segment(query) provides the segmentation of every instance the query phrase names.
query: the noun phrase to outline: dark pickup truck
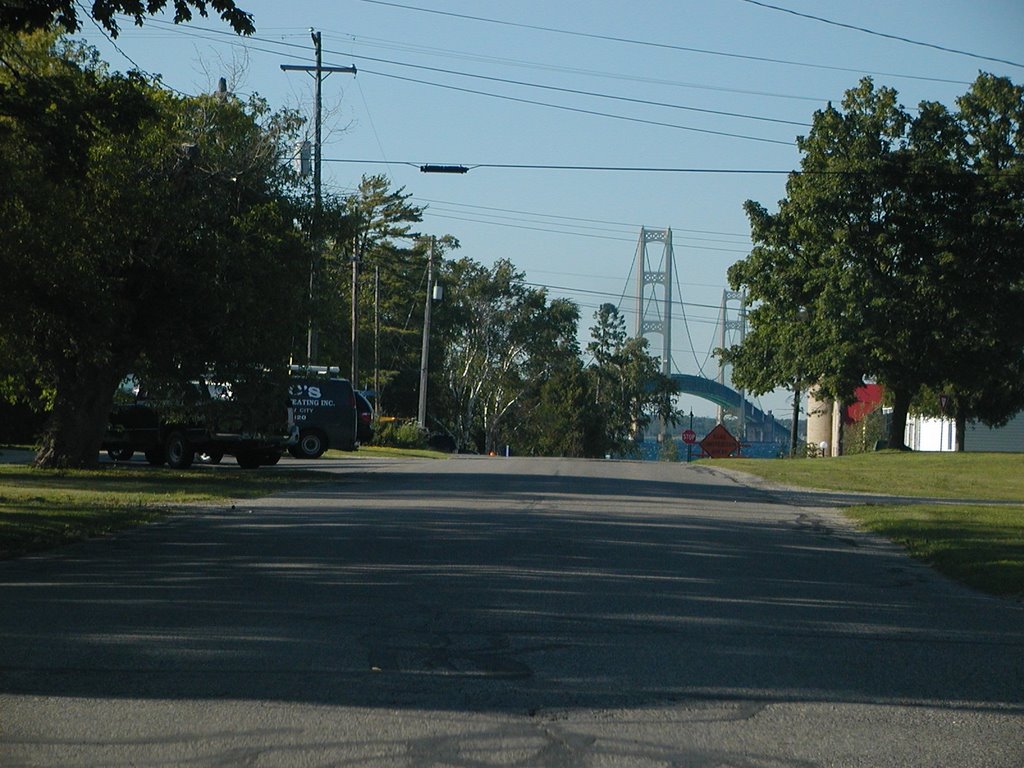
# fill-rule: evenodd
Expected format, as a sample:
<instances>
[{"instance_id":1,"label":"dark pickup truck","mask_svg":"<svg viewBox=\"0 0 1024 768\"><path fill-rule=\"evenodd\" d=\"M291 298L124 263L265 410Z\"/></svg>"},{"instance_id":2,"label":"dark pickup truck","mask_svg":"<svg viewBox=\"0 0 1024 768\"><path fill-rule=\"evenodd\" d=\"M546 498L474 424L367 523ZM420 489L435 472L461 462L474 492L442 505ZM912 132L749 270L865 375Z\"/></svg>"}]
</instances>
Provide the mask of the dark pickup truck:
<instances>
[{"instance_id":1,"label":"dark pickup truck","mask_svg":"<svg viewBox=\"0 0 1024 768\"><path fill-rule=\"evenodd\" d=\"M164 382L146 387L134 376L128 376L118 389L102 446L114 460L127 460L137 451L143 452L148 462L154 465L167 464L179 470L191 466L197 455L203 455L215 464L225 455L233 455L241 467L250 468L277 463L284 451L298 442L298 431L286 392L276 397L256 385L195 380L186 382Z\"/></svg>"}]
</instances>

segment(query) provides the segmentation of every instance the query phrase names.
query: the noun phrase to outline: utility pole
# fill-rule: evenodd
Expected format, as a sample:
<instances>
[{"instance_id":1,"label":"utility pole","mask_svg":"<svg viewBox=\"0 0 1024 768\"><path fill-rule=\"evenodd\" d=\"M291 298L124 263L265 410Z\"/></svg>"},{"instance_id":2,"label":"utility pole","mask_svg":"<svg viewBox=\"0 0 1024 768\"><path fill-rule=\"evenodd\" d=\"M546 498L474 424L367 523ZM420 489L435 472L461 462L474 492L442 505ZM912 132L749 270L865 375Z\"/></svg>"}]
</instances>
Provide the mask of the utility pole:
<instances>
[{"instance_id":1,"label":"utility pole","mask_svg":"<svg viewBox=\"0 0 1024 768\"><path fill-rule=\"evenodd\" d=\"M426 402L428 371L429 344L431 313L431 306L433 295L433 266L435 239L432 235L429 242L426 299L424 313L424 322L422 342L419 399L417 425L422 429L426 428Z\"/></svg>"},{"instance_id":2,"label":"utility pole","mask_svg":"<svg viewBox=\"0 0 1024 768\"><path fill-rule=\"evenodd\" d=\"M375 265L374 272L374 369L373 382L374 392L379 393L379 345L380 323L379 313L380 293L380 269L379 265Z\"/></svg>"},{"instance_id":3,"label":"utility pole","mask_svg":"<svg viewBox=\"0 0 1024 768\"><path fill-rule=\"evenodd\" d=\"M351 359L350 378L353 389L359 389L359 337L358 278L361 255L356 248L353 252L351 279Z\"/></svg>"},{"instance_id":4,"label":"utility pole","mask_svg":"<svg viewBox=\"0 0 1024 768\"><path fill-rule=\"evenodd\" d=\"M795 382L793 393L794 397L792 422L790 436L790 457L794 459L797 455L797 451L799 430L799 419L801 399L801 384L798 376Z\"/></svg>"},{"instance_id":5,"label":"utility pole","mask_svg":"<svg viewBox=\"0 0 1024 768\"><path fill-rule=\"evenodd\" d=\"M318 334L313 319L313 305L317 270L319 263L320 218L322 203L322 96L322 82L325 76L335 72L357 74L356 66L345 67L327 66L322 65L322 40L320 32L310 29L311 36L315 51L315 65L311 67L307 65L280 65L281 71L303 71L313 75L315 83L315 115L314 119L315 131L313 167L314 205L312 228L312 237L314 244L314 255L311 263L309 292L310 312L307 340L307 365L315 363L318 353Z\"/></svg>"}]
</instances>

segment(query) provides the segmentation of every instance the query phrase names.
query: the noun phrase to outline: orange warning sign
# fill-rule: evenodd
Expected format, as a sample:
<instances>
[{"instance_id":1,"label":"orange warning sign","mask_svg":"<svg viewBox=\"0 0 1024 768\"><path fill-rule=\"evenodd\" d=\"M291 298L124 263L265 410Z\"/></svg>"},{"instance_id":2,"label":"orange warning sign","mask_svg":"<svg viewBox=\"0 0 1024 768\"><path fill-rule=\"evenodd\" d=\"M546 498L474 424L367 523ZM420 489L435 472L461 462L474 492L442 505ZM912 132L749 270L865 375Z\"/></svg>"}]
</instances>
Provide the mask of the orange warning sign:
<instances>
[{"instance_id":1,"label":"orange warning sign","mask_svg":"<svg viewBox=\"0 0 1024 768\"><path fill-rule=\"evenodd\" d=\"M699 443L703 454L711 458L726 458L739 454L741 444L722 424L718 424Z\"/></svg>"}]
</instances>

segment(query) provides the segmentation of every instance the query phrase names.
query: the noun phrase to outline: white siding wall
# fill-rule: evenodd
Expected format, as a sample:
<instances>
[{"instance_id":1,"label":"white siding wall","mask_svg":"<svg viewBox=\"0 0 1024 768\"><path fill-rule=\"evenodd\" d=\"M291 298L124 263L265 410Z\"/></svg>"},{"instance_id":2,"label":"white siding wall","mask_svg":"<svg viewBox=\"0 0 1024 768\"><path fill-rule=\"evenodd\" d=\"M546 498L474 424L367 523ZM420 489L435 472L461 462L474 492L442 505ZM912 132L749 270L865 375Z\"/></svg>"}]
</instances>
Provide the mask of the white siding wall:
<instances>
[{"instance_id":1,"label":"white siding wall","mask_svg":"<svg viewBox=\"0 0 1024 768\"><path fill-rule=\"evenodd\" d=\"M968 424L966 429L965 442L965 450L969 452L1024 452L1024 414L1019 414L1004 427L993 429L981 424Z\"/></svg>"},{"instance_id":2,"label":"white siding wall","mask_svg":"<svg viewBox=\"0 0 1024 768\"><path fill-rule=\"evenodd\" d=\"M904 439L907 446L916 451L946 452L955 450L956 444L956 437L955 422L950 419L939 419L913 414L909 414Z\"/></svg>"}]
</instances>

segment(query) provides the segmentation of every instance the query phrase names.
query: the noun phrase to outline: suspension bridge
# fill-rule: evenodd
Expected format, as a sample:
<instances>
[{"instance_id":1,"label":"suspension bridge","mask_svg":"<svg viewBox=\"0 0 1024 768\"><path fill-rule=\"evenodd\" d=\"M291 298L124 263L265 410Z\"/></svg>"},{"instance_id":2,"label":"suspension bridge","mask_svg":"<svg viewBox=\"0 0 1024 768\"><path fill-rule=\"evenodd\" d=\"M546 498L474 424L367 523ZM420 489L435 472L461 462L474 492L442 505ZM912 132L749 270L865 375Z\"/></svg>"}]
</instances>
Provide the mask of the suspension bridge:
<instances>
[{"instance_id":1,"label":"suspension bridge","mask_svg":"<svg viewBox=\"0 0 1024 768\"><path fill-rule=\"evenodd\" d=\"M788 438L788 429L747 399L744 392L733 387L730 378L731 367L719 362L715 379L703 375L703 366L694 354L700 375L679 372L672 354L672 332L675 319L673 309L678 305L681 322L692 351L693 343L684 306L674 258L671 229L655 229L643 227L640 233L633 268L636 273L636 336L647 338L652 352L658 349L651 337L660 337L663 373L675 382L678 393L694 395L717 405L717 420L722 423L727 416L736 421L731 427L742 442L785 442ZM719 347L725 348L730 341L742 342L746 332L746 308L744 294L727 290L723 294L716 328ZM680 299L673 299L673 289Z\"/></svg>"}]
</instances>

